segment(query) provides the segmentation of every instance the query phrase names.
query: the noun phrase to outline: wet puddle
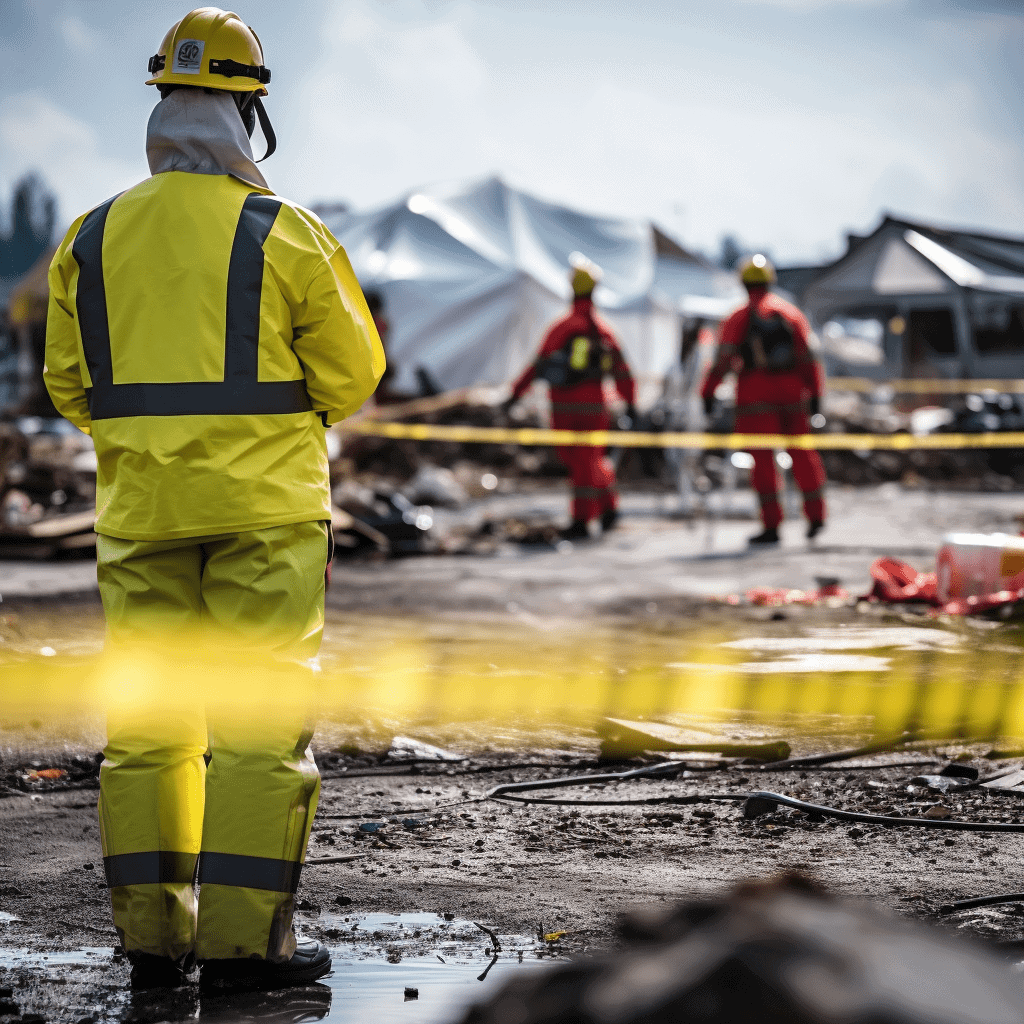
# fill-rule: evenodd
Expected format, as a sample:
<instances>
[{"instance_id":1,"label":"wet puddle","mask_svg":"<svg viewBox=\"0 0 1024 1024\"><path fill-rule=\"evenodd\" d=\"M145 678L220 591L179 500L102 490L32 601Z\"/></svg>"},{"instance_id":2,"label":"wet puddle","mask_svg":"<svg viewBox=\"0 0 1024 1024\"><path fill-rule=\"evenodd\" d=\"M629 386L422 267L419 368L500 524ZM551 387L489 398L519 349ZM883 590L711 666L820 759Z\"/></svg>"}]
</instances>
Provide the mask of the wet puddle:
<instances>
[{"instance_id":1,"label":"wet puddle","mask_svg":"<svg viewBox=\"0 0 1024 1024\"><path fill-rule=\"evenodd\" d=\"M961 728L966 706L988 733L1005 727L1007 736L1024 729L1024 700L1006 700L1004 691L1019 685L1024 654L1019 627L991 622L898 624L864 605L842 609L746 610L743 617L680 617L630 623L596 620L539 629L518 620L420 619L385 616L331 616L325 632L316 691L320 748L384 753L397 732L470 756L480 751L516 752L592 744L595 721L605 717L681 724L686 720L732 732L752 724L793 734L819 729L826 720L849 735L903 730L913 709L928 707L929 729ZM46 729L62 742L88 727L97 732L104 696L102 671L89 678L90 660L67 657L68 643L101 645L100 619L70 616L67 624L25 614L16 637L0 618L0 674L9 662L19 664L5 715L19 744L41 749ZM265 681L258 690L248 677L229 684L211 668L211 677L228 706L240 708L278 707L279 692ZM45 645L58 653L48 658L33 654Z\"/></svg>"},{"instance_id":2,"label":"wet puddle","mask_svg":"<svg viewBox=\"0 0 1024 1024\"><path fill-rule=\"evenodd\" d=\"M37 966L97 966L110 963L113 954L109 947L85 947L76 950L41 953L26 948L16 949L0 949L0 968L10 969Z\"/></svg>"},{"instance_id":3,"label":"wet puddle","mask_svg":"<svg viewBox=\"0 0 1024 1024\"><path fill-rule=\"evenodd\" d=\"M350 1022L371 1020L375 1024L438 1024L458 1020L472 1003L488 997L513 974L562 959L556 944L525 936L497 934L498 950L491 936L472 922L426 913L353 915L324 914L317 921L334 958L333 972L316 984L271 992L200 992L195 985L182 990L133 993L114 983L107 970L114 960L110 947L87 947L77 950L42 953L27 949L0 949L0 986L11 986L22 1015L38 1013L48 1021L77 1021L87 1016L96 1024L140 1024L151 1022L319 1021Z\"/></svg>"},{"instance_id":4,"label":"wet puddle","mask_svg":"<svg viewBox=\"0 0 1024 1024\"><path fill-rule=\"evenodd\" d=\"M866 672L884 672L890 668L891 658L875 656L809 653L785 655L772 661L742 663L733 667L734 671L753 674L825 673Z\"/></svg>"},{"instance_id":5,"label":"wet puddle","mask_svg":"<svg viewBox=\"0 0 1024 1024\"><path fill-rule=\"evenodd\" d=\"M951 650L961 646L963 640L958 636L940 629L921 627L841 627L837 628L812 628L805 630L803 636L760 636L746 637L722 643L721 647L761 653L821 652L825 651L892 648L903 651Z\"/></svg>"}]
</instances>

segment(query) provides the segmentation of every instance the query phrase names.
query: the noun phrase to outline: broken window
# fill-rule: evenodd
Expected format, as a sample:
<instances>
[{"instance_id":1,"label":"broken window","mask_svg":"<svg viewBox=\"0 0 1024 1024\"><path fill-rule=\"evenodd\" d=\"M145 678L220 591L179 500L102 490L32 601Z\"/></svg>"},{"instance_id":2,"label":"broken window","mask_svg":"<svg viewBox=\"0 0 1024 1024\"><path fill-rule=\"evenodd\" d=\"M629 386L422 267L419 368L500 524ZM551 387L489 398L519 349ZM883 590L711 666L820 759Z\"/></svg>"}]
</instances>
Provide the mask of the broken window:
<instances>
[{"instance_id":1,"label":"broken window","mask_svg":"<svg viewBox=\"0 0 1024 1024\"><path fill-rule=\"evenodd\" d=\"M957 354L956 335L952 312L948 309L935 309L931 310L912 310L907 316L907 333L911 361L915 363L932 355L953 356Z\"/></svg>"},{"instance_id":2,"label":"broken window","mask_svg":"<svg viewBox=\"0 0 1024 1024\"><path fill-rule=\"evenodd\" d=\"M979 299L972 310L972 323L975 348L979 354L1010 353L1024 353L1024 306L1011 304L1007 301Z\"/></svg>"},{"instance_id":3,"label":"broken window","mask_svg":"<svg viewBox=\"0 0 1024 1024\"><path fill-rule=\"evenodd\" d=\"M881 365L885 359L884 345L885 327L883 320L875 317L866 318L840 315L829 320L821 329L822 346L826 353L847 365Z\"/></svg>"}]
</instances>

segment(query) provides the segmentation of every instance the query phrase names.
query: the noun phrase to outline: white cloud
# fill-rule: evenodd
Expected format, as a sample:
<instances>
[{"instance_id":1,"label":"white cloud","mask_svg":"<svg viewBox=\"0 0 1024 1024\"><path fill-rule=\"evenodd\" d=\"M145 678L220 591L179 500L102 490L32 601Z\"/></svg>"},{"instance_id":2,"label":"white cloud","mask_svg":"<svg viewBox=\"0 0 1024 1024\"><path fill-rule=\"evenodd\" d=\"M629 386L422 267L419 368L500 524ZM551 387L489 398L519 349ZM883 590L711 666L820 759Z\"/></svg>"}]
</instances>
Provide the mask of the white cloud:
<instances>
[{"instance_id":1,"label":"white cloud","mask_svg":"<svg viewBox=\"0 0 1024 1024\"><path fill-rule=\"evenodd\" d=\"M741 0L741 2L754 6L759 6L783 8L795 11L805 11L836 7L842 7L889 6L894 8L902 5L905 0Z\"/></svg>"},{"instance_id":2,"label":"white cloud","mask_svg":"<svg viewBox=\"0 0 1024 1024\"><path fill-rule=\"evenodd\" d=\"M810 98L806 104L778 103L758 109L736 104L729 97L667 97L606 81L584 121L609 125L608 132L592 132L576 144L574 166L561 161L546 174L550 188L566 199L583 189L610 208L640 216L668 214L678 202L687 208L687 241L713 249L724 225L733 225L748 243L768 245L787 258L810 255L814 240L843 226L872 226L882 208L937 221L959 220L1005 230L1024 223L1024 159L1014 142L984 127L979 95L962 82L944 88L907 86L894 98L887 82L864 91L846 111L829 110ZM537 150L554 151L555 138L548 145L522 150L516 177L531 182L545 180Z\"/></svg>"},{"instance_id":3,"label":"white cloud","mask_svg":"<svg viewBox=\"0 0 1024 1024\"><path fill-rule=\"evenodd\" d=\"M680 50L656 73L630 62L636 40L624 47L622 64L595 63L581 80L579 59L544 61L503 53L487 8L449 7L442 18L395 21L368 0L358 0L340 11L332 6L323 32L324 54L281 119L291 120L293 145L269 169L273 183L299 200L342 197L363 206L382 202L420 184L500 172L517 186L586 210L659 218L693 244L713 250L723 230L734 229L750 244L769 244L782 259L816 258L824 236L835 239L842 228L872 226L883 207L925 219L962 222L1007 231L1024 231L1024 155L988 116L977 83L950 75L931 81L881 54L849 58L841 48L789 66L769 53L752 61L725 38L713 59L707 56L707 42ZM766 3L804 5L832 0L760 0ZM883 0L847 0L864 5Z\"/></svg>"},{"instance_id":4,"label":"white cloud","mask_svg":"<svg viewBox=\"0 0 1024 1024\"><path fill-rule=\"evenodd\" d=\"M148 175L144 155L132 162L106 155L95 127L74 117L37 92L24 92L0 99L0 181L13 182L29 171L39 171L58 195L62 225L66 225L81 213Z\"/></svg>"},{"instance_id":5,"label":"white cloud","mask_svg":"<svg viewBox=\"0 0 1024 1024\"><path fill-rule=\"evenodd\" d=\"M481 87L486 77L484 63L468 41L464 32L466 13L453 12L445 19L432 23L412 22L399 25L387 23L374 16L368 8L360 4L336 11L325 30L326 37L343 63L338 65L342 79L351 80L345 70L364 64L378 82L413 98L419 93L442 94L454 97Z\"/></svg>"},{"instance_id":6,"label":"white cloud","mask_svg":"<svg viewBox=\"0 0 1024 1024\"><path fill-rule=\"evenodd\" d=\"M59 28L66 44L70 48L83 55L95 55L101 52L103 41L102 34L74 15L63 18L59 23Z\"/></svg>"},{"instance_id":7,"label":"white cloud","mask_svg":"<svg viewBox=\"0 0 1024 1024\"><path fill-rule=\"evenodd\" d=\"M473 15L467 7L454 8L440 19L392 21L366 2L358 1L341 9L331 6L320 34L324 57L305 77L288 113L298 129L292 137L300 146L270 170L271 184L298 198L345 197L364 203L390 198L418 184L445 177L463 177L483 172L478 160L480 134L486 130L490 84L487 65L468 38L466 28Z\"/></svg>"}]
</instances>

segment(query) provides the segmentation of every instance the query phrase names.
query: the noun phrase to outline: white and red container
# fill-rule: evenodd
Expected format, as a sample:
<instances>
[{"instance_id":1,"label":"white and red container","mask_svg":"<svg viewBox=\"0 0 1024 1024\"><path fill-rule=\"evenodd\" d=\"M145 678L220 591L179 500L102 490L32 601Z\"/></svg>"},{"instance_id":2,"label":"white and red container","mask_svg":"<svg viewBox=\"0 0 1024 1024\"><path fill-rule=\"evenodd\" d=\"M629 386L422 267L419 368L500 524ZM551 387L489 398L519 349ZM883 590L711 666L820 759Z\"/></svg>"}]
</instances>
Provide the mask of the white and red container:
<instances>
[{"instance_id":1,"label":"white and red container","mask_svg":"<svg viewBox=\"0 0 1024 1024\"><path fill-rule=\"evenodd\" d=\"M1005 591L1017 591L1024 588L1024 536L1001 534L979 534L955 533L946 535L937 556L937 598L943 604L954 599L990 595Z\"/></svg>"}]
</instances>

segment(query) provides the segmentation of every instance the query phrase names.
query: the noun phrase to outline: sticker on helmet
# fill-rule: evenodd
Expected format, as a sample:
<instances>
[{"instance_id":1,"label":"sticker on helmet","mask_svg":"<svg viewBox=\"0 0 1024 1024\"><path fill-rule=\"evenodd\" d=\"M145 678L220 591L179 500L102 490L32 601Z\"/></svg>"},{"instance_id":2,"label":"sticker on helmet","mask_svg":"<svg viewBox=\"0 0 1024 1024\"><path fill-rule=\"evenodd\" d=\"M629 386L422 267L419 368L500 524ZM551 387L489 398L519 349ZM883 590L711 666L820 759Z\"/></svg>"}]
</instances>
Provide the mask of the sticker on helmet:
<instances>
[{"instance_id":1,"label":"sticker on helmet","mask_svg":"<svg viewBox=\"0 0 1024 1024\"><path fill-rule=\"evenodd\" d=\"M206 41L193 39L183 39L178 42L175 50L171 73L200 75L202 58Z\"/></svg>"}]
</instances>

